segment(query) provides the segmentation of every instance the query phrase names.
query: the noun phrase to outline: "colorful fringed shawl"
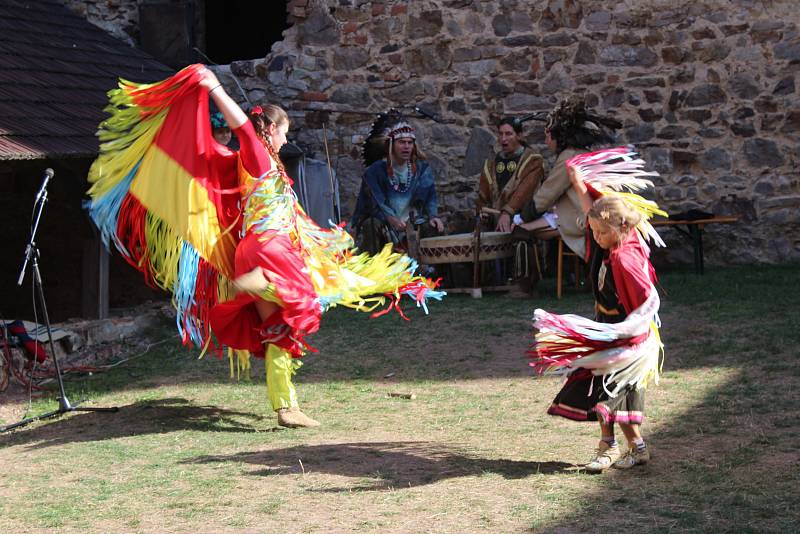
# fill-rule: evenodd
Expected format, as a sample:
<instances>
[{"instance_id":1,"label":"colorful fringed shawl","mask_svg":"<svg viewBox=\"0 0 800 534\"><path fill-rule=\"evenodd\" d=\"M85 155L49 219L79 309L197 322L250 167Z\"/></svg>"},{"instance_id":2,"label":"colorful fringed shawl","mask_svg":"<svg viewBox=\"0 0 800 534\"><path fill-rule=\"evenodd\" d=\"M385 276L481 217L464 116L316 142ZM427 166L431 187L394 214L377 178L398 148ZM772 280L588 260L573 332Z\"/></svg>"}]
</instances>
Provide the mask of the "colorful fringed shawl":
<instances>
[{"instance_id":1,"label":"colorful fringed shawl","mask_svg":"<svg viewBox=\"0 0 800 534\"><path fill-rule=\"evenodd\" d=\"M644 163L629 146L578 155L568 161L567 165L576 169L578 176L593 190L593 194L612 194L622 196L627 203L642 213L643 217L632 239L640 241L629 245L640 251L627 262L632 272L622 274L612 261L618 296L629 314L622 322L612 324L593 321L576 315L556 315L537 308L534 313L535 342L528 354L532 359L530 364L538 374L563 374L579 367L591 370L594 375L603 376L603 385L608 395L614 397L627 387L644 388L651 379L657 384L659 372L659 357L663 349L658 332L658 312L660 301L654 284L655 276L647 256L649 251L643 237L650 237L657 244L664 245L648 220L654 213L665 214L656 204L633 193L620 190L638 191L653 184L641 177L656 175L643 170ZM625 286L624 275L635 276L650 286L643 301L633 305Z\"/></svg>"},{"instance_id":2,"label":"colorful fringed shawl","mask_svg":"<svg viewBox=\"0 0 800 534\"><path fill-rule=\"evenodd\" d=\"M101 142L100 155L91 167L88 210L108 247L112 242L129 263L144 273L147 282L171 292L182 341L204 347L214 343L208 317L214 304L230 299L229 283L234 273L234 257L243 222L238 155L213 141L208 116L208 91L198 85L203 65L191 65L167 80L153 84L139 84L121 80L119 88L109 92L111 117L101 124L98 133ZM341 228L321 229L303 212L291 188L277 180L260 180L271 185L254 191L248 202L264 202L263 208L248 210L249 215L283 214L282 224L291 227L291 235L301 249L323 311L339 304L370 312L390 300L390 307L398 308L401 295L408 295L427 312L426 299L441 299L444 293L436 290L434 282L414 274L417 266L413 259L386 250L373 257L351 252L352 240ZM267 220L250 220L247 225L268 225Z\"/></svg>"}]
</instances>

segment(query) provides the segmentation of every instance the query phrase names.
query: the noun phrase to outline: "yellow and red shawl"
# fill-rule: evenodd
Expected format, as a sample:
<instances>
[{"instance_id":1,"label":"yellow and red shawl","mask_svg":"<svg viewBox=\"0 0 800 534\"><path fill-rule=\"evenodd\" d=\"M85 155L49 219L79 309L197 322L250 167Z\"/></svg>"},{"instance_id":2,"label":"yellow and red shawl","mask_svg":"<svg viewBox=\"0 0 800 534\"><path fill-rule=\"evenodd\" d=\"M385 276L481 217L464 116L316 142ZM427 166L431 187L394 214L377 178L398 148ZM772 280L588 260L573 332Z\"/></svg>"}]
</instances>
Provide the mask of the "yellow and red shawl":
<instances>
[{"instance_id":1,"label":"yellow and red shawl","mask_svg":"<svg viewBox=\"0 0 800 534\"><path fill-rule=\"evenodd\" d=\"M204 347L214 343L208 317L212 306L231 297L227 286L234 273L234 259L242 222L237 154L216 143L210 133L208 91L199 85L203 65L190 65L169 79L153 84L140 84L121 80L118 88L109 92L110 105L105 109L112 115L99 126L100 154L90 170L87 208L108 247L112 242L130 264L143 272L147 282L171 292L182 341ZM298 239L307 254L305 259L323 310L340 304L369 312L389 299L391 307L397 307L401 295L409 296L426 309L427 298L441 299L444 293L435 289L435 283L414 274L417 265L413 259L385 250L374 257L352 253L352 240L341 228L323 229L314 224L291 195L290 201Z\"/></svg>"}]
</instances>

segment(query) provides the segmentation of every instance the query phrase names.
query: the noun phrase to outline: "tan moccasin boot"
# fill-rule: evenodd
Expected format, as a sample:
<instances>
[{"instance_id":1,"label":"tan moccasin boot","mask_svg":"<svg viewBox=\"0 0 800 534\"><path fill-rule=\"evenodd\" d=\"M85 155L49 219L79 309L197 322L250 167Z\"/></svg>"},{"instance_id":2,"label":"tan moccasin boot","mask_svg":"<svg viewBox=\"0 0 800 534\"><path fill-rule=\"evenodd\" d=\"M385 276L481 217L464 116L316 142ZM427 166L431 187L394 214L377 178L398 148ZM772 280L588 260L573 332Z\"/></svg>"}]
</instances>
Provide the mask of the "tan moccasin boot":
<instances>
[{"instance_id":1,"label":"tan moccasin boot","mask_svg":"<svg viewBox=\"0 0 800 534\"><path fill-rule=\"evenodd\" d=\"M284 408L277 410L278 420L278 425L289 428L308 427L315 427L320 426L319 422L307 416L297 407L290 408Z\"/></svg>"}]
</instances>

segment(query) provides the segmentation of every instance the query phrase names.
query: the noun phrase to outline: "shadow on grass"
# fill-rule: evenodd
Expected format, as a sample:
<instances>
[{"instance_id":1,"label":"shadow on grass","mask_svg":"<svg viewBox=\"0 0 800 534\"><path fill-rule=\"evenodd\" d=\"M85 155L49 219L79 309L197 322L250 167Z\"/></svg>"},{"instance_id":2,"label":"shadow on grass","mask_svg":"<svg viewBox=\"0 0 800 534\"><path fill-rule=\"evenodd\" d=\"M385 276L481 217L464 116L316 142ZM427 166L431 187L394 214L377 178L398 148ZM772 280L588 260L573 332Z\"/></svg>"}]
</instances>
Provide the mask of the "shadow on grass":
<instances>
[{"instance_id":1,"label":"shadow on grass","mask_svg":"<svg viewBox=\"0 0 800 534\"><path fill-rule=\"evenodd\" d=\"M600 476L602 483L576 500L570 512L552 525L531 521L529 532L598 532L640 530L651 532L798 532L800 513L796 507L800 494L799 455L797 447L800 425L797 407L800 403L800 375L795 354L785 351L778 355L772 354L769 365L754 364L732 356L736 366L714 369L728 376L695 400L674 411L667 408L693 387L703 387L710 373L694 375L691 371L684 373L670 387L672 394L649 401L651 410L661 409L656 421L660 428L652 432L645 426L644 435L652 449L653 458L649 464L624 471L611 469ZM768 360L767 355L755 353L754 358Z\"/></svg>"},{"instance_id":2,"label":"shadow on grass","mask_svg":"<svg viewBox=\"0 0 800 534\"><path fill-rule=\"evenodd\" d=\"M261 416L246 412L235 411L212 406L198 406L183 398L169 398L135 403L120 407L117 413L77 412L49 422L19 429L0 436L0 447L27 444L30 450L81 442L99 441L146 434L156 434L180 431L226 432L244 433L257 432L255 428L240 423L236 418L244 418L254 420L263 420Z\"/></svg>"},{"instance_id":3,"label":"shadow on grass","mask_svg":"<svg viewBox=\"0 0 800 534\"><path fill-rule=\"evenodd\" d=\"M532 341L531 319L534 309L539 307L558 313L575 313L591 317L594 302L589 292L572 292L559 301L543 291L540 298L521 300L494 294L481 299L473 299L464 295L452 295L430 305L430 316L406 303L410 322L393 313L374 319L364 313L338 308L324 314L321 331L309 337L321 354L309 354L303 359L307 365L298 373L296 381L300 388L304 384L362 380L386 382L383 377L392 376L391 382L414 381L441 381L511 378L526 379L532 375L525 354ZM774 344L778 349L797 328L797 314L787 313L775 315L775 309L795 309L800 298L800 287L796 283L797 265L711 270L703 276L682 272L666 273L661 278L663 337L666 347L665 370L682 370L713 365L730 364L730 353L746 354L753 344ZM199 350L181 347L177 341L158 347L141 357L93 377L68 375L68 394L79 390L89 396L132 388L160 387L164 383L228 383L229 364L226 358L219 360L211 356L200 362L196 361ZM254 384L263 378L263 359L253 359ZM171 324L159 334L172 337L174 328ZM715 336L706 335L713 327Z\"/></svg>"},{"instance_id":4,"label":"shadow on grass","mask_svg":"<svg viewBox=\"0 0 800 534\"><path fill-rule=\"evenodd\" d=\"M538 474L556 474L573 470L576 466L562 462L541 462L478 458L452 447L433 442L363 442L317 445L304 445L269 451L245 452L231 455L205 456L190 461L190 463L212 463L229 462L244 463L262 467L249 474L255 476L294 475L313 472L355 478L360 484L314 489L310 491L326 493L387 490L419 486L457 477L479 476L486 473L498 474L507 479L519 479Z\"/></svg>"},{"instance_id":5,"label":"shadow on grass","mask_svg":"<svg viewBox=\"0 0 800 534\"><path fill-rule=\"evenodd\" d=\"M592 318L593 299L589 292L571 294L560 300L545 296L537 299L519 300L500 295L490 295L482 299L472 299L463 295L448 296L443 302L431 304L428 317L416 309L410 312L410 323L392 315L373 320L348 310L335 310L324 317L322 330L311 339L320 348L320 355L307 358L310 365L298 374L298 383L305 383L355 379L378 380L391 373L394 380L446 381L497 378L526 378L532 375L525 354L533 339L531 318L536 307L559 313L573 313ZM797 266L773 266L712 270L703 276L682 272L664 274L660 281L662 334L666 349L665 370L688 370L715 365L733 365L744 364L753 345L768 344L778 350L799 326L795 314L775 314L775 309L796 309L800 294L797 284ZM732 353L738 361L731 362Z\"/></svg>"}]
</instances>

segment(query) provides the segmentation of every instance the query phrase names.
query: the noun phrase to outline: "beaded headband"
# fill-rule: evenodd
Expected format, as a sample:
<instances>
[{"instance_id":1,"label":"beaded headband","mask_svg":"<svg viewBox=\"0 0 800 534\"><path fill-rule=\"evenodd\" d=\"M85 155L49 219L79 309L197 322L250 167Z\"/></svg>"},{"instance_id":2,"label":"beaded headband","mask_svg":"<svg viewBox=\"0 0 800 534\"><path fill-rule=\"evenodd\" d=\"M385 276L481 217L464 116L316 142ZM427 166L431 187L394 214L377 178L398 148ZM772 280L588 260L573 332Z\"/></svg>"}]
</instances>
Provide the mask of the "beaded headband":
<instances>
[{"instance_id":1,"label":"beaded headband","mask_svg":"<svg viewBox=\"0 0 800 534\"><path fill-rule=\"evenodd\" d=\"M415 130L411 124L405 121L401 121L384 131L384 135L392 139L416 139Z\"/></svg>"}]
</instances>

